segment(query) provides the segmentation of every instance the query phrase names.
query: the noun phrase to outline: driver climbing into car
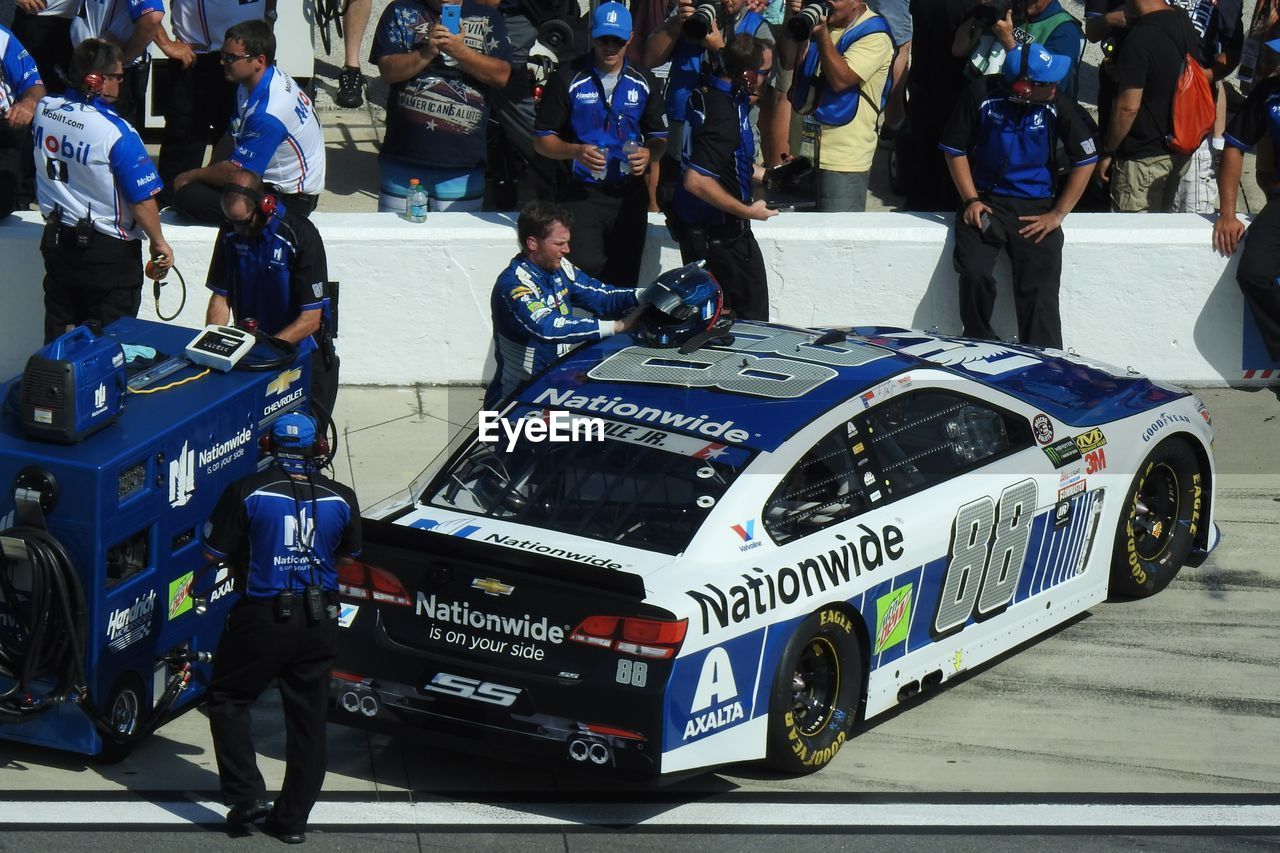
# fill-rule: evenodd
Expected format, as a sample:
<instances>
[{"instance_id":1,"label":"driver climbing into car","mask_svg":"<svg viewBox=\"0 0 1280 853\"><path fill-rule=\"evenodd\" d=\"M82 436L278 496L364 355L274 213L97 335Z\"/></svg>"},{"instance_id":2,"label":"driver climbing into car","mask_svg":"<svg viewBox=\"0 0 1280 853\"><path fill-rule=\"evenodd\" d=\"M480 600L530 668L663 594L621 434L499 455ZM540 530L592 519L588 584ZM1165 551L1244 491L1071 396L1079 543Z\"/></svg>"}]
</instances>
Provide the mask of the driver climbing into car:
<instances>
[{"instance_id":1,"label":"driver climbing into car","mask_svg":"<svg viewBox=\"0 0 1280 853\"><path fill-rule=\"evenodd\" d=\"M521 251L496 280L491 299L496 370L485 395L484 408L489 409L576 344L598 340L630 330L637 323L639 290L614 287L585 274L568 261L573 216L561 206L545 201L532 201L523 208L517 222L517 235ZM603 319L574 316L572 308L583 308Z\"/></svg>"}]
</instances>

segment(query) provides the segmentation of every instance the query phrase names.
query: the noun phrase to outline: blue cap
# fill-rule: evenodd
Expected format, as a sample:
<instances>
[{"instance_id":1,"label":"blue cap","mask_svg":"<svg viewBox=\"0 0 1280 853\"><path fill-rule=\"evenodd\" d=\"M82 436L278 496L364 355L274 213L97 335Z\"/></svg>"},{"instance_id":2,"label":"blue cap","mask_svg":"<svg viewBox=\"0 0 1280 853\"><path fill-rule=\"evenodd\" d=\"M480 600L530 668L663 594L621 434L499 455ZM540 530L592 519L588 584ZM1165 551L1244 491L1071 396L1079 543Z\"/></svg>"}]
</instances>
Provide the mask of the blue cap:
<instances>
[{"instance_id":1,"label":"blue cap","mask_svg":"<svg viewBox=\"0 0 1280 853\"><path fill-rule=\"evenodd\" d=\"M301 453L315 444L317 432L316 422L308 415L294 412L280 416L272 425L272 434L274 443L278 451Z\"/></svg>"},{"instance_id":2,"label":"blue cap","mask_svg":"<svg viewBox=\"0 0 1280 853\"><path fill-rule=\"evenodd\" d=\"M1265 46L1276 52L1280 52L1280 38L1277 38L1264 42Z\"/></svg>"},{"instance_id":3,"label":"blue cap","mask_svg":"<svg viewBox=\"0 0 1280 853\"><path fill-rule=\"evenodd\" d=\"M1071 69L1071 61L1068 57L1052 54L1040 44L1032 43L1027 50L1020 46L1008 52L1003 69L1006 77L1012 80L1022 76L1022 56L1027 55L1028 74L1024 75L1034 82L1043 83L1059 83Z\"/></svg>"},{"instance_id":4,"label":"blue cap","mask_svg":"<svg viewBox=\"0 0 1280 853\"><path fill-rule=\"evenodd\" d=\"M611 1L600 4L593 15L592 20L591 38L598 38L611 36L626 40L630 39L632 32L632 16L626 7L620 3Z\"/></svg>"}]
</instances>

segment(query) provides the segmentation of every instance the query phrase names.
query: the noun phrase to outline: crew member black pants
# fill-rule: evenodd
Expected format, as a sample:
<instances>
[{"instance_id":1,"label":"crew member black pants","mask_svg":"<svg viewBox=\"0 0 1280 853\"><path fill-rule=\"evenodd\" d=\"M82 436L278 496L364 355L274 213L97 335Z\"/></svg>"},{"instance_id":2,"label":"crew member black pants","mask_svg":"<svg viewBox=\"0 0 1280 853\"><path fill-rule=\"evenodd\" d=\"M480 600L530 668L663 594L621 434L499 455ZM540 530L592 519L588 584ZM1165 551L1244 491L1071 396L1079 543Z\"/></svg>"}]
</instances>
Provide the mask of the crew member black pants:
<instances>
[{"instance_id":1,"label":"crew member black pants","mask_svg":"<svg viewBox=\"0 0 1280 853\"><path fill-rule=\"evenodd\" d=\"M996 299L996 283L993 272L997 256L1002 249L1008 253L1012 265L1014 298L1019 342L1040 346L1062 348L1062 338L1059 299L1063 237L1061 229L1056 229L1038 243L1019 235L1019 229L1026 226L1018 217L1045 213L1053 206L1054 199L1022 199L991 195L983 199L993 208L990 216L1002 226L1006 237L1003 247L983 238L980 231L964 222L963 211L956 214L954 264L959 276L960 311L964 336L985 339L999 339L990 324Z\"/></svg>"},{"instance_id":2,"label":"crew member black pants","mask_svg":"<svg viewBox=\"0 0 1280 853\"><path fill-rule=\"evenodd\" d=\"M180 173L204 166L206 146L215 144L226 132L235 109L236 84L226 80L219 52L197 54L195 66L185 69L178 63L168 63L166 67L167 89L164 102L165 116L164 134L159 153L158 170L165 187L160 202L167 206L173 202L172 187L174 178Z\"/></svg>"},{"instance_id":3,"label":"crew member black pants","mask_svg":"<svg viewBox=\"0 0 1280 853\"><path fill-rule=\"evenodd\" d=\"M46 272L43 282L45 311L44 338L46 344L63 334L69 326L81 325L88 319L106 325L124 316L136 317L140 306L143 264L141 240L120 240L95 231L87 247L76 246L75 229L67 226L46 227L41 246Z\"/></svg>"},{"instance_id":4,"label":"crew member black pants","mask_svg":"<svg viewBox=\"0 0 1280 853\"><path fill-rule=\"evenodd\" d=\"M714 226L704 229L678 225L680 250L683 264L705 259L707 270L715 277L723 292L725 307L733 310L736 318L767 321L769 317L769 303L766 271L761 251L748 224L737 219L728 226Z\"/></svg>"},{"instance_id":5,"label":"crew member black pants","mask_svg":"<svg viewBox=\"0 0 1280 853\"><path fill-rule=\"evenodd\" d=\"M72 19L48 15L32 15L15 6L11 30L14 35L25 48L36 63L44 86L49 94L61 94L66 86L66 75L74 47L70 33Z\"/></svg>"},{"instance_id":6,"label":"crew member black pants","mask_svg":"<svg viewBox=\"0 0 1280 853\"><path fill-rule=\"evenodd\" d=\"M644 179L637 177L628 180L616 188L577 184L564 191L563 204L574 216L571 260L576 266L605 283L625 287L637 287L647 230L648 192Z\"/></svg>"},{"instance_id":7,"label":"crew member black pants","mask_svg":"<svg viewBox=\"0 0 1280 853\"><path fill-rule=\"evenodd\" d=\"M32 138L30 126L18 128L11 127L4 118L0 118L0 220L15 210L25 208L34 197Z\"/></svg>"},{"instance_id":8,"label":"crew member black pants","mask_svg":"<svg viewBox=\"0 0 1280 853\"><path fill-rule=\"evenodd\" d=\"M1269 355L1273 360L1280 361L1280 201L1271 198L1249 227L1237 271L1237 279L1246 303L1252 312Z\"/></svg>"},{"instance_id":9,"label":"crew member black pants","mask_svg":"<svg viewBox=\"0 0 1280 853\"><path fill-rule=\"evenodd\" d=\"M327 619L309 625L300 593L289 620L277 620L273 599L243 599L232 608L217 649L207 708L223 798L228 805L266 797L265 783L257 765L251 730L251 707L272 680L276 678L282 699L286 737L286 770L281 794L275 805L275 821L284 832L302 832L321 789L326 770L326 718L330 668L337 651L338 631L337 620Z\"/></svg>"}]
</instances>

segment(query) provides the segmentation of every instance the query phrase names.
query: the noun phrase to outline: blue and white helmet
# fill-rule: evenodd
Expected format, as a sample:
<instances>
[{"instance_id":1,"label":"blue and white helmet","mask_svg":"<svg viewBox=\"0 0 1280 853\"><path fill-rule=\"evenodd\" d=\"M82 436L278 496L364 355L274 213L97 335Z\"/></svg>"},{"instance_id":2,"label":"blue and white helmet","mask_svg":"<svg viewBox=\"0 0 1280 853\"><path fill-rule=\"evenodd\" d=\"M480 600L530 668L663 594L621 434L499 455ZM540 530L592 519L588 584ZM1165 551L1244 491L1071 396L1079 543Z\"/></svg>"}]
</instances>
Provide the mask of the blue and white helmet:
<instances>
[{"instance_id":1,"label":"blue and white helmet","mask_svg":"<svg viewBox=\"0 0 1280 853\"><path fill-rule=\"evenodd\" d=\"M696 262L665 272L642 290L639 296L639 304L649 306L642 316L639 337L651 347L677 347L716 325L723 309L723 297L721 289L714 277Z\"/></svg>"}]
</instances>

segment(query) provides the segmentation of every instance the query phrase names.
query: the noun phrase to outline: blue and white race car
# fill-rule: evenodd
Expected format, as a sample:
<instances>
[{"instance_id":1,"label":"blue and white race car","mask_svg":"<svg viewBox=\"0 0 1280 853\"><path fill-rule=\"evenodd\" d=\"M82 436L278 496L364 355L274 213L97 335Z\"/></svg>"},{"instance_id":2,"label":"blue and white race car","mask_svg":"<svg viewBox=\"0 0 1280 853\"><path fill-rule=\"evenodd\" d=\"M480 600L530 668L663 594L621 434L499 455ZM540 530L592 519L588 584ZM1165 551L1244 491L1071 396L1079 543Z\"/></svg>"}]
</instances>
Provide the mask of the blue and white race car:
<instances>
[{"instance_id":1,"label":"blue and white race car","mask_svg":"<svg viewBox=\"0 0 1280 853\"><path fill-rule=\"evenodd\" d=\"M1189 392L1058 352L881 327L820 332L738 321L731 336L695 349L653 348L623 334L572 352L520 390L501 413L367 528L364 562L343 573L342 652L332 684L333 719L352 724L420 726L514 747L539 747L576 765L665 774L760 758L790 773L816 770L833 760L854 725L1018 646L1109 597L1151 595L1216 544L1211 420L1203 404Z\"/></svg>"}]
</instances>

